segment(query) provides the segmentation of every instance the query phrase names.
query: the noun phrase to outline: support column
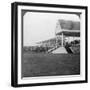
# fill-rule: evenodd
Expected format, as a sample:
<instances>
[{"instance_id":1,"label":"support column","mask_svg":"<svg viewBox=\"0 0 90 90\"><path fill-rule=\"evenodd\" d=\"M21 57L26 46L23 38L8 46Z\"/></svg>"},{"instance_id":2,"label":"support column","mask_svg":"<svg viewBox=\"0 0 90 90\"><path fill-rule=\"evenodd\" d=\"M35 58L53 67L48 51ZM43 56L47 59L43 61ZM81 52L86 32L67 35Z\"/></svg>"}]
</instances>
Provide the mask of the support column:
<instances>
[{"instance_id":1,"label":"support column","mask_svg":"<svg viewBox=\"0 0 90 90\"><path fill-rule=\"evenodd\" d=\"M58 45L58 36L56 34L56 49Z\"/></svg>"},{"instance_id":2,"label":"support column","mask_svg":"<svg viewBox=\"0 0 90 90\"><path fill-rule=\"evenodd\" d=\"M61 36L62 37L61 44L62 48L64 46L63 43L64 41L63 32Z\"/></svg>"}]
</instances>

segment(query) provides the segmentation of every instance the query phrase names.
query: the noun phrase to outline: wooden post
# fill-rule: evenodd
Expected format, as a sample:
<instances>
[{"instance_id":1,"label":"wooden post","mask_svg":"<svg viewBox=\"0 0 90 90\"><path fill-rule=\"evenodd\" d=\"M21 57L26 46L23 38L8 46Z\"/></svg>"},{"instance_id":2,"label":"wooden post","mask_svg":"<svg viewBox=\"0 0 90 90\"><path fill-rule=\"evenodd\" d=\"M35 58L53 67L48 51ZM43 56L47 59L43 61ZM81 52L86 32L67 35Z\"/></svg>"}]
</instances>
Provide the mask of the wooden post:
<instances>
[{"instance_id":1,"label":"wooden post","mask_svg":"<svg viewBox=\"0 0 90 90\"><path fill-rule=\"evenodd\" d=\"M61 44L62 48L64 46L63 43L64 41L63 34L62 32L62 36L60 37L62 37Z\"/></svg>"},{"instance_id":2,"label":"wooden post","mask_svg":"<svg viewBox=\"0 0 90 90\"><path fill-rule=\"evenodd\" d=\"M56 34L56 49L58 45L58 36Z\"/></svg>"}]
</instances>

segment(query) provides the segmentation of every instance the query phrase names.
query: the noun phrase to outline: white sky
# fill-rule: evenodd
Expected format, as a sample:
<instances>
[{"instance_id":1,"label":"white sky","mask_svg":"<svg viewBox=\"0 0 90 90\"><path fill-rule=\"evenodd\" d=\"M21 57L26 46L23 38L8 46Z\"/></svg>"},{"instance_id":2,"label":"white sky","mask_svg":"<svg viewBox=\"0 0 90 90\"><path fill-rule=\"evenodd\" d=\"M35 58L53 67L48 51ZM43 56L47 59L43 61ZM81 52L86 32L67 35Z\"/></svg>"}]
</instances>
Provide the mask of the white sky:
<instances>
[{"instance_id":1,"label":"white sky","mask_svg":"<svg viewBox=\"0 0 90 90\"><path fill-rule=\"evenodd\" d=\"M59 18L60 19L71 20L76 21L80 21L79 17L77 15L71 14L60 14L52 13L54 14L50 13L45 13L31 12L27 12L24 16L24 22L23 26L24 30L23 33L24 39L23 43L24 41L24 46L31 46L35 45L36 42L47 40L50 38L56 37L55 36L55 30L56 24Z\"/></svg>"}]
</instances>

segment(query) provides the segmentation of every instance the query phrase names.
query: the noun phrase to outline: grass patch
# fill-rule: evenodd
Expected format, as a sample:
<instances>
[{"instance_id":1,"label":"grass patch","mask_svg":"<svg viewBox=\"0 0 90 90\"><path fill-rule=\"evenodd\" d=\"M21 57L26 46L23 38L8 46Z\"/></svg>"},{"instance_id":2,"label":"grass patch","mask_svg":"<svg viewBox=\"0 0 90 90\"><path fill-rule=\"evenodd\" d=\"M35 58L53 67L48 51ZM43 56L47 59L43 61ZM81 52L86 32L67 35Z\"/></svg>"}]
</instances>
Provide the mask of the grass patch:
<instances>
[{"instance_id":1,"label":"grass patch","mask_svg":"<svg viewBox=\"0 0 90 90\"><path fill-rule=\"evenodd\" d=\"M80 74L80 55L78 54L53 54L37 53L31 53L25 52L23 53L22 68L22 77L29 77L44 76L50 76L65 75L76 75Z\"/></svg>"}]
</instances>

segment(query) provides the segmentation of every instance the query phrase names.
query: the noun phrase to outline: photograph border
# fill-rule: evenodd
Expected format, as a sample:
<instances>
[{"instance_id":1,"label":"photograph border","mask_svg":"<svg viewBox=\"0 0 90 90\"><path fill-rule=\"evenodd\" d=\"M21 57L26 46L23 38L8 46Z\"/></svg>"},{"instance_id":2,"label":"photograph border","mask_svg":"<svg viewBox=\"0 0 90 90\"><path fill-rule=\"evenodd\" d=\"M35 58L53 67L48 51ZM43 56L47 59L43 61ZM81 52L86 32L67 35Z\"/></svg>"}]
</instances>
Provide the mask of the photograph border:
<instances>
[{"instance_id":1,"label":"photograph border","mask_svg":"<svg viewBox=\"0 0 90 90\"><path fill-rule=\"evenodd\" d=\"M88 59L87 61L88 57L87 59L88 55L88 50L87 52L88 48L88 33L87 35L88 31L88 7L86 6L80 6L66 5L52 4L36 3L29 3L19 2L15 2L11 4L11 84L13 87L17 87L30 86L34 86L49 85L63 84L67 84L82 83L87 83L88 81ZM21 5L25 6L29 6L44 7L62 8L66 8L79 9L84 9L85 11L85 27L86 25L85 30L85 80L76 81L72 81L56 82L41 83L27 84L18 84L18 6L19 6Z\"/></svg>"}]
</instances>

